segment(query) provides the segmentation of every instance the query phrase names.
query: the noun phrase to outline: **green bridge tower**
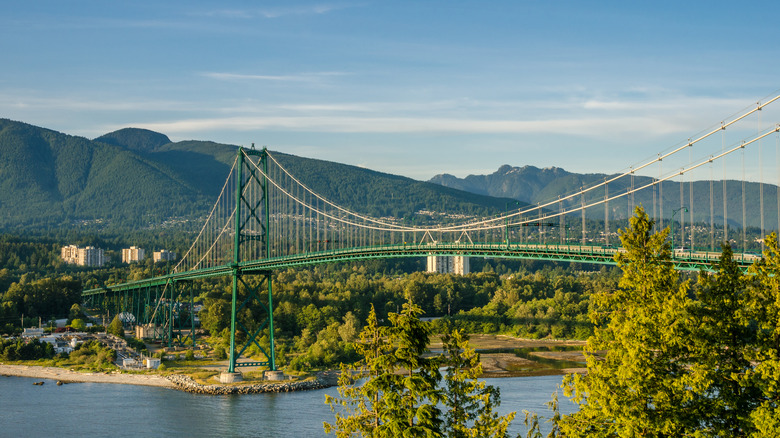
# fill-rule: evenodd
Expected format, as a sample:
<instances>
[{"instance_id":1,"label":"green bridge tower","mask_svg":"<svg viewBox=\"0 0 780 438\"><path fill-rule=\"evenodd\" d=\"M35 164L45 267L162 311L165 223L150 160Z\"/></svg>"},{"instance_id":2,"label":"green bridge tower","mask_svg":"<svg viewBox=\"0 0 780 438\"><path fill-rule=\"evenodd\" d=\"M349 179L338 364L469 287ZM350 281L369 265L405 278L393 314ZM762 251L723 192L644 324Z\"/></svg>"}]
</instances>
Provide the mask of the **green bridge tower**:
<instances>
[{"instance_id":1,"label":"green bridge tower","mask_svg":"<svg viewBox=\"0 0 780 438\"><path fill-rule=\"evenodd\" d=\"M236 172L233 256L231 267L232 275L232 292L229 365L228 373L236 373L236 367L267 366L270 371L276 371L274 347L274 339L272 285L272 271L251 272L263 276L267 287L267 302L263 303L260 298L261 291L244 281L244 272L242 268L241 248L249 242L255 245L260 244L262 257L270 258L270 219L268 189L268 155L266 147L259 151L255 150L253 145L252 149L238 148ZM266 312L265 318L253 329L249 329L250 322L239 320L239 313L254 300L258 301ZM238 361L239 357L253 344L266 355L266 361ZM258 343L258 336L267 327L269 331L269 345L267 350ZM260 199L252 199L246 195L247 187L255 183L259 189ZM247 163L246 158L259 157L258 166L263 169L259 173L252 163ZM259 233L246 231L259 229Z\"/></svg>"}]
</instances>

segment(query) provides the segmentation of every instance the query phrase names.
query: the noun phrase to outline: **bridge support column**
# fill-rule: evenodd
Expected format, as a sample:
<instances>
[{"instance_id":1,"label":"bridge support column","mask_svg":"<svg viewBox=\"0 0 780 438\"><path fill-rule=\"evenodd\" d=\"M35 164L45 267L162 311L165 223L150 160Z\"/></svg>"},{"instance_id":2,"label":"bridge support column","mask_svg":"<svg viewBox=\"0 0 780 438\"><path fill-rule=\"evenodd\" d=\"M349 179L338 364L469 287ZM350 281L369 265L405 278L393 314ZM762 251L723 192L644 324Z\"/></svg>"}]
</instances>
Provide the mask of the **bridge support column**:
<instances>
[{"instance_id":1,"label":"bridge support column","mask_svg":"<svg viewBox=\"0 0 780 438\"><path fill-rule=\"evenodd\" d=\"M232 280L232 293L231 316L230 341L229 352L229 364L228 373L234 373L237 359L236 350L236 323L237 309L238 287L239 276L237 267L233 269Z\"/></svg>"},{"instance_id":2,"label":"bridge support column","mask_svg":"<svg viewBox=\"0 0 780 438\"><path fill-rule=\"evenodd\" d=\"M235 373L237 367L260 366L265 366L271 371L276 371L273 321L272 284L272 274L269 272L264 274L268 292L268 304L266 305L262 302L255 288L245 282L241 274L236 270L233 279L233 292L231 310L231 324L230 351L228 373ZM246 306L253 302L260 305L266 312L266 318L260 321L241 320L237 317ZM266 357L266 361L250 361L238 362L239 357L254 344ZM267 326L269 333L267 346L261 346L258 340L260 334ZM246 340L239 341L236 337L240 334L246 335Z\"/></svg>"},{"instance_id":3,"label":"bridge support column","mask_svg":"<svg viewBox=\"0 0 780 438\"><path fill-rule=\"evenodd\" d=\"M231 383L241 382L243 379L241 372L224 372L220 374L219 379L220 383L224 384Z\"/></svg>"}]
</instances>

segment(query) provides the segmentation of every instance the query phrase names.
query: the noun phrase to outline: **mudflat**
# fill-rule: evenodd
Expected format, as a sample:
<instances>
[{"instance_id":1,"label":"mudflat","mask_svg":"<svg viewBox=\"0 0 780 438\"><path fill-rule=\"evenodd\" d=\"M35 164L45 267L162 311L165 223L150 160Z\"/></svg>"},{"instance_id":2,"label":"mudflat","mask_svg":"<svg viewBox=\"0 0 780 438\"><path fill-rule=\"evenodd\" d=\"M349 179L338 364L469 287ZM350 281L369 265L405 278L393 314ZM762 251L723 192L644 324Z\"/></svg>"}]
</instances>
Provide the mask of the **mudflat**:
<instances>
[{"instance_id":1,"label":"mudflat","mask_svg":"<svg viewBox=\"0 0 780 438\"><path fill-rule=\"evenodd\" d=\"M504 335L495 335L475 334L470 336L469 345L480 352L480 358L483 368L483 377L509 377L543 375L550 375L586 372L584 354L576 347L584 347L585 341L574 340L534 339L517 338ZM567 351L534 351L529 353L530 358L524 358L505 351L516 349L532 349L536 348L549 349L560 348L565 346ZM583 363L583 367L573 367L563 368L550 366L549 362L545 363L532 359L536 358L556 361L579 362ZM435 338L431 345L431 349L438 350L442 348L441 342ZM491 352L495 350L505 350L501 352Z\"/></svg>"}]
</instances>

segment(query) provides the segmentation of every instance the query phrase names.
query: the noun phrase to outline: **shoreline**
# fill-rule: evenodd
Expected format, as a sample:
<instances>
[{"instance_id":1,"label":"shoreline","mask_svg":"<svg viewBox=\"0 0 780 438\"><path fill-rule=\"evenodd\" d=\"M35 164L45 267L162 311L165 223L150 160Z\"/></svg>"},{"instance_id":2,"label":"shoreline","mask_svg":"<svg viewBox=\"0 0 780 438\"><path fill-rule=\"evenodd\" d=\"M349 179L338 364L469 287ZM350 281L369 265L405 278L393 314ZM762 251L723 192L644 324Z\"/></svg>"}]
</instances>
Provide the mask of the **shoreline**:
<instances>
[{"instance_id":1,"label":"shoreline","mask_svg":"<svg viewBox=\"0 0 780 438\"><path fill-rule=\"evenodd\" d=\"M60 381L63 383L101 383L124 384L161 387L173 389L177 389L176 385L165 377L154 375L149 375L114 373L80 373L63 368L29 365L12 365L0 364L0 376L9 376Z\"/></svg>"},{"instance_id":2,"label":"shoreline","mask_svg":"<svg viewBox=\"0 0 780 438\"><path fill-rule=\"evenodd\" d=\"M251 394L273 392L286 392L319 389L336 386L338 381L338 370L320 371L313 380L289 381L248 382L232 384L199 384L185 374L171 374L164 376L152 374L130 374L114 371L110 373L80 373L64 368L30 365L11 365L0 363L0 376L10 376L49 380L65 383L99 383L122 384L159 387L197 394L222 395L233 394ZM482 377L493 378L527 377L538 375L577 373L586 373L587 369L583 367L557 369L535 366L535 361L518 357L510 353L493 353L483 352L481 356L483 371ZM499 335L472 335L473 348L485 350L544 347L579 347L584 345L584 341L558 340L531 340ZM535 353L539 358L576 361L584 359L580 351L558 351L554 352ZM434 341L431 346L435 348L441 346Z\"/></svg>"},{"instance_id":3,"label":"shoreline","mask_svg":"<svg viewBox=\"0 0 780 438\"><path fill-rule=\"evenodd\" d=\"M0 376L7 376L51 380L61 384L80 383L95 383L122 384L159 387L197 394L214 395L274 393L321 389L335 385L327 376L318 376L315 380L293 381L284 381L261 383L252 383L225 385L220 384L204 385L196 382L189 376L178 374L172 374L167 376L136 374L125 374L120 372L102 373L81 373L62 368L30 365L12 365L0 364Z\"/></svg>"}]
</instances>

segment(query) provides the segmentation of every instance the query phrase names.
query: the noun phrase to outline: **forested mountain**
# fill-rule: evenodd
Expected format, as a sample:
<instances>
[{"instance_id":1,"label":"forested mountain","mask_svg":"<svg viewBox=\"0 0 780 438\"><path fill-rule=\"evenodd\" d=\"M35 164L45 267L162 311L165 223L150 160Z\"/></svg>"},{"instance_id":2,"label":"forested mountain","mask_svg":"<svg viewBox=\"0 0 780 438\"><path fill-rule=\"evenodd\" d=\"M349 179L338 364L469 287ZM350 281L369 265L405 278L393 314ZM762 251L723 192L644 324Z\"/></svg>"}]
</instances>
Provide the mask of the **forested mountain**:
<instances>
[{"instance_id":1,"label":"forested mountain","mask_svg":"<svg viewBox=\"0 0 780 438\"><path fill-rule=\"evenodd\" d=\"M131 150L143 152L153 151L158 148L172 142L166 135L145 129L133 128L124 128L104 135L95 139L95 141L124 147Z\"/></svg>"},{"instance_id":2,"label":"forested mountain","mask_svg":"<svg viewBox=\"0 0 780 438\"><path fill-rule=\"evenodd\" d=\"M91 222L136 227L163 221L170 217L190 215L207 208L206 191L180 175L175 169L163 162L143 154L136 153L123 145L111 145L0 118L0 228L5 229L34 229L71 226Z\"/></svg>"},{"instance_id":3,"label":"forested mountain","mask_svg":"<svg viewBox=\"0 0 780 438\"><path fill-rule=\"evenodd\" d=\"M193 226L211 207L229 172L236 153L236 146L204 141L171 142L164 134L137 128L122 129L91 140L0 118L0 231L55 229L82 227L125 229L154 228L170 222ZM377 216L407 217L422 209L472 214L485 214L502 210L507 200L460 191L403 177L336 163L303 158L276 152L274 156L294 174L315 191L350 209Z\"/></svg>"},{"instance_id":4,"label":"forested mountain","mask_svg":"<svg viewBox=\"0 0 780 438\"><path fill-rule=\"evenodd\" d=\"M545 203L555 199L560 195L575 193L582 187L589 187L603 182L615 175L599 174L577 174L555 167L541 169L533 166L514 167L504 164L494 173L487 175L470 175L462 179L448 174L435 175L429 182L482 195L513 198L529 204ZM660 199L663 195L663 217L666 221L674 210L683 205L693 211L694 221L709 223L711 214L710 181L693 181L692 198L690 183L686 181L682 189L683 203L680 202L681 191L680 182L663 182L654 195L651 189L635 194L634 203L643 205L652 216L654 196ZM726 184L726 216L730 225L738 228L742 226L742 181L728 180ZM764 183L764 219L767 228L778 227L777 186ZM747 226L760 227L760 215L755 213L758 209L760 188L757 182L745 182L745 204L751 213L746 216ZM586 195L586 202L603 199L606 193L611 196L624 192L631 187L631 178L624 178L609 184L607 192L602 187ZM716 225L723 225L723 181L713 182L712 199L712 211ZM610 218L624 218L633 214L628 198L610 202ZM635 188L648 184L653 180L646 176L635 176L633 182ZM604 219L604 208L594 208L587 213L593 219ZM572 203L579 205L582 199L578 198Z\"/></svg>"}]
</instances>

